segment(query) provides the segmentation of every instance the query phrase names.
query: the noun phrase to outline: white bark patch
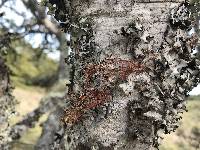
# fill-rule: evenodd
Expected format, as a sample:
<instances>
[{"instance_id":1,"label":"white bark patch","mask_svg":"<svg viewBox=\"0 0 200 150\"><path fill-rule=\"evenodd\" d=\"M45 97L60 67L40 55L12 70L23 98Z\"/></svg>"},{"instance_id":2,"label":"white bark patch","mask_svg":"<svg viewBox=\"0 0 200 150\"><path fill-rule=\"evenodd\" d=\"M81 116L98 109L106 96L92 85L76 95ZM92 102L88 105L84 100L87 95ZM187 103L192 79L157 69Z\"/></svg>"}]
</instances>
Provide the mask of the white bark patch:
<instances>
[{"instance_id":1,"label":"white bark patch","mask_svg":"<svg viewBox=\"0 0 200 150\"><path fill-rule=\"evenodd\" d=\"M148 117L153 118L157 121L162 120L162 115L156 112L148 111L150 112L143 113L145 114L143 115Z\"/></svg>"}]
</instances>

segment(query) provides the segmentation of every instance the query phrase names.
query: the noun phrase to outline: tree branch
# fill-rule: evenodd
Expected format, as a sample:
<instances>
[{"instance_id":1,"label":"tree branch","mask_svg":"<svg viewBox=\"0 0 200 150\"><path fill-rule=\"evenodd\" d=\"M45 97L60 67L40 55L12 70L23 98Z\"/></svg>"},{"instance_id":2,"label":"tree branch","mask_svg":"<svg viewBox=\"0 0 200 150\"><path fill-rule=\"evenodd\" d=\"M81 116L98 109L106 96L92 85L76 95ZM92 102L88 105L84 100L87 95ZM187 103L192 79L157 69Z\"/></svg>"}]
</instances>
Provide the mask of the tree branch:
<instances>
[{"instance_id":1,"label":"tree branch","mask_svg":"<svg viewBox=\"0 0 200 150\"><path fill-rule=\"evenodd\" d=\"M61 34L61 32L58 28L56 24L52 23L47 17L45 13L45 8L41 6L40 7L36 0L22 0L22 1L27 8L30 9L30 10L32 13L36 18L38 22L39 23L44 25L51 33L55 34L57 38L60 38Z\"/></svg>"}]
</instances>

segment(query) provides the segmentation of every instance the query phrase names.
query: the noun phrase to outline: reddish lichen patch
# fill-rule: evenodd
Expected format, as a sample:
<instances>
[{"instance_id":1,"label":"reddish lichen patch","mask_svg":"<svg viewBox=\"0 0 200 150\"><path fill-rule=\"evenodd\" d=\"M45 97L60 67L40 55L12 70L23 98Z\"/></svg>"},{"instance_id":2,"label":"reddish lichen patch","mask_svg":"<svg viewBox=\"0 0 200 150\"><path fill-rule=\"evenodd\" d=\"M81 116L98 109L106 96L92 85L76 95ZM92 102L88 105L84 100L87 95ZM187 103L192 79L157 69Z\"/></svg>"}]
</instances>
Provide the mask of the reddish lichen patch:
<instances>
[{"instance_id":1,"label":"reddish lichen patch","mask_svg":"<svg viewBox=\"0 0 200 150\"><path fill-rule=\"evenodd\" d=\"M107 101L111 100L112 97L111 94L110 90L102 90L104 91L96 90L90 90L92 91L87 91L86 94L82 95L78 98L76 100L73 104L73 107L69 108L70 109L65 110L65 115L62 119L63 122L67 124L71 124L72 125L78 121L79 121L82 115L89 110L93 109L103 104Z\"/></svg>"},{"instance_id":2,"label":"reddish lichen patch","mask_svg":"<svg viewBox=\"0 0 200 150\"><path fill-rule=\"evenodd\" d=\"M84 73L87 80L90 80L93 75L97 73L101 75L104 80L108 80L110 78L114 76L118 78L118 79L125 80L130 74L134 72L135 73L139 73L143 72L145 67L140 63L130 60L124 60L117 58L113 58L115 59L107 59L103 60L100 64L94 65L90 64L85 67L85 69Z\"/></svg>"},{"instance_id":3,"label":"reddish lichen patch","mask_svg":"<svg viewBox=\"0 0 200 150\"><path fill-rule=\"evenodd\" d=\"M126 80L128 76L132 73L136 73L137 74L145 71L145 69L144 65L138 62L131 60L125 60L118 58L109 58L111 59L106 59L102 61L98 64L86 64L83 70L83 74L84 82L82 88L82 93L84 94L76 94L72 92L69 93L69 99L70 97L72 107L66 110L63 119L62 119L65 124L72 124L72 125L80 120L81 116L89 110L95 109L96 108L104 104L112 99L112 91L111 93L113 86L111 85L117 84L117 81L122 81Z\"/></svg>"}]
</instances>

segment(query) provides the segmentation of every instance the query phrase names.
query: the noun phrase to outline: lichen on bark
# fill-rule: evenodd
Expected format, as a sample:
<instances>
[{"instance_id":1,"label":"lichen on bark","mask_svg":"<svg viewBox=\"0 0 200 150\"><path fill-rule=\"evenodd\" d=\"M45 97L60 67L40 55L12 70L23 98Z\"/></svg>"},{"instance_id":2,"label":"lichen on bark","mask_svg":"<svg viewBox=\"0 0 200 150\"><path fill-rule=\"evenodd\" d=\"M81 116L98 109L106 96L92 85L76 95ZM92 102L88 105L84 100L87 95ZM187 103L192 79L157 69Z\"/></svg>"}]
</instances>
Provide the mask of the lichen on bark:
<instances>
[{"instance_id":1,"label":"lichen on bark","mask_svg":"<svg viewBox=\"0 0 200 150\"><path fill-rule=\"evenodd\" d=\"M11 94L12 87L11 86L9 76L9 71L7 67L4 62L4 59L0 56L0 148L1 150L5 150L9 149L9 144L8 144L11 140L11 138L9 134L11 129L8 121L10 117L14 111L14 106L16 102ZM2 52L0 49L0 55L1 53Z\"/></svg>"},{"instance_id":2,"label":"lichen on bark","mask_svg":"<svg viewBox=\"0 0 200 150\"><path fill-rule=\"evenodd\" d=\"M191 54L195 47L197 40L195 35L187 35L191 25L190 18L190 14L187 3L179 3L182 1L153 1L155 0L134 2L131 0L118 1L114 0L89 0L87 1L77 0L71 1L63 1L63 7L67 5L66 9L70 10L70 17L55 17L61 23L65 30L71 31L72 36L76 36L71 43L73 51L69 61L72 67L70 88L67 99L70 102L62 121L67 125L66 134L62 140L64 149L113 149L126 150L151 149L158 148L161 133L170 133L178 127L178 122L181 118L181 113L186 110L185 101L189 91L199 82L199 61ZM67 12L62 10L64 8L49 0L50 3L55 4L58 11Z\"/></svg>"}]
</instances>

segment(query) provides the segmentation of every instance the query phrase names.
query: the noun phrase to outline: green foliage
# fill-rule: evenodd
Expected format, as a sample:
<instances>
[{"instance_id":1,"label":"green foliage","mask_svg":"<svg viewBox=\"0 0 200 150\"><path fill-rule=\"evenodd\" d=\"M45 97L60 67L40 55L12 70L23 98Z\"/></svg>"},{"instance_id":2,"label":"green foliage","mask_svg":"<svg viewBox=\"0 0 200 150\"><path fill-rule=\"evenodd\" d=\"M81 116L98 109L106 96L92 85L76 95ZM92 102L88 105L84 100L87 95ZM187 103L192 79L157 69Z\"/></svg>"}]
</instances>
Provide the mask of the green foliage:
<instances>
[{"instance_id":1,"label":"green foliage","mask_svg":"<svg viewBox=\"0 0 200 150\"><path fill-rule=\"evenodd\" d=\"M33 85L48 86L52 84L56 78L57 71L58 67L58 63L51 59L46 56L48 55L44 53L38 48L34 48L29 44L28 44L22 40L18 40L14 42L12 42L12 47L16 48L15 49L15 54L11 51L7 50L7 56L6 54L7 64L11 71L11 79L13 79L14 83L18 85L22 84Z\"/></svg>"}]
</instances>

